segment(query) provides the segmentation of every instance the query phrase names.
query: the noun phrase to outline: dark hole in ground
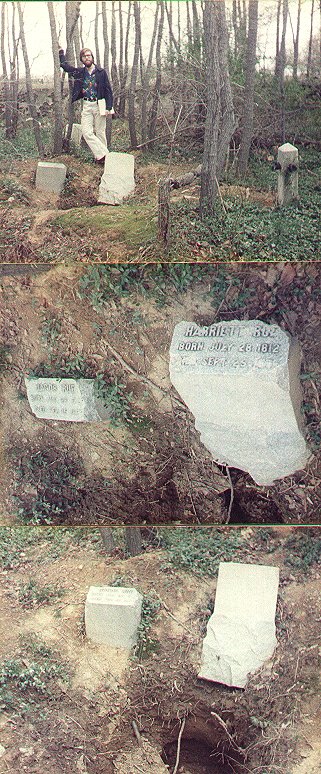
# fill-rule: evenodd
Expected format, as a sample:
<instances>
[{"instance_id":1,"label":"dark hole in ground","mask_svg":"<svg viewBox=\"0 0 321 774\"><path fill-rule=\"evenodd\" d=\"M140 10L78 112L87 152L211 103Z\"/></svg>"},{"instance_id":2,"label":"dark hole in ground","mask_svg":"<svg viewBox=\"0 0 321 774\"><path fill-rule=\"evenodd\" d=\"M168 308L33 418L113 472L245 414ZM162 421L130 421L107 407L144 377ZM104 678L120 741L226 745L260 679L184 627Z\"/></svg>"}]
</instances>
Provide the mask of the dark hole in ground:
<instances>
[{"instance_id":1,"label":"dark hole in ground","mask_svg":"<svg viewBox=\"0 0 321 774\"><path fill-rule=\"evenodd\" d=\"M182 737L180 750L178 771L185 772L188 774L240 774L241 770L240 765L241 761L236 759L236 754L233 750L231 753L223 752L216 743L213 748L204 739L194 738L186 738ZM175 766L177 754L177 741L173 741L166 744L163 749L161 756L165 764L169 766L169 771L172 772Z\"/></svg>"},{"instance_id":2,"label":"dark hole in ground","mask_svg":"<svg viewBox=\"0 0 321 774\"><path fill-rule=\"evenodd\" d=\"M229 524L284 524L283 516L279 508L275 502L262 491L255 491L253 487L247 488L243 473L235 469L230 469L231 478L233 485L233 502L230 514ZM227 490L223 494L225 506L229 507L231 496L231 492ZM224 474L225 470L222 466L221 470Z\"/></svg>"}]
</instances>

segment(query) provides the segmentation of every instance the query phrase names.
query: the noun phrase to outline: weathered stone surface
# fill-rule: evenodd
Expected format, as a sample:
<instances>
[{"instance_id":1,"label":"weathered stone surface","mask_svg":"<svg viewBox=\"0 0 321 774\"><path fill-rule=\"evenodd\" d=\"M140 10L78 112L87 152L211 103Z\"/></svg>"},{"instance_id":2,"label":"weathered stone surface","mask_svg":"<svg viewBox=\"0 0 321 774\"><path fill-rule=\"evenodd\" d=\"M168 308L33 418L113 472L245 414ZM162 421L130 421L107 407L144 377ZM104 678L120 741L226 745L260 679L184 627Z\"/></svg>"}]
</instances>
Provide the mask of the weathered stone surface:
<instances>
[{"instance_id":1,"label":"weathered stone surface","mask_svg":"<svg viewBox=\"0 0 321 774\"><path fill-rule=\"evenodd\" d=\"M130 649L134 646L137 640L137 632L141 617L142 595L133 588L126 588L105 586L97 587L91 586L88 593L85 608L85 624L87 637L97 643L121 648Z\"/></svg>"},{"instance_id":2,"label":"weathered stone surface","mask_svg":"<svg viewBox=\"0 0 321 774\"><path fill-rule=\"evenodd\" d=\"M278 148L278 154L277 159L280 166L278 174L278 205L286 205L298 199L298 170L299 158L298 149L290 143L286 143Z\"/></svg>"},{"instance_id":3,"label":"weathered stone surface","mask_svg":"<svg viewBox=\"0 0 321 774\"><path fill-rule=\"evenodd\" d=\"M110 412L95 396L94 379L43 378L27 377L25 381L30 408L38 418L80 422L94 422L108 419Z\"/></svg>"},{"instance_id":4,"label":"weathered stone surface","mask_svg":"<svg viewBox=\"0 0 321 774\"><path fill-rule=\"evenodd\" d=\"M221 562L219 568L214 611L208 622L206 636L203 642L202 663L198 677L236 687L244 687L249 676L262 666L265 661L271 657L277 644L275 633L275 617L279 578L279 568L269 566Z\"/></svg>"},{"instance_id":5,"label":"weathered stone surface","mask_svg":"<svg viewBox=\"0 0 321 774\"><path fill-rule=\"evenodd\" d=\"M185 321L176 325L170 349L170 377L173 384L196 418L195 426L201 435L201 440L218 463L248 471L259 485L271 485L275 479L284 477L305 466L308 456L305 441L299 429L301 422L300 412L301 396L299 374L301 357L299 343L292 339L276 325L269 325L257 320L247 321L234 320L202 327Z\"/></svg>"},{"instance_id":6,"label":"weathered stone surface","mask_svg":"<svg viewBox=\"0 0 321 774\"><path fill-rule=\"evenodd\" d=\"M98 202L107 204L116 205L122 204L124 198L130 195L135 190L134 169L134 156L129 154L111 152L106 155L105 167L99 188Z\"/></svg>"},{"instance_id":7,"label":"weathered stone surface","mask_svg":"<svg viewBox=\"0 0 321 774\"><path fill-rule=\"evenodd\" d=\"M49 162L38 162L36 174L36 189L42 191L56 193L60 194L63 189L67 172L67 168L63 163Z\"/></svg>"},{"instance_id":8,"label":"weathered stone surface","mask_svg":"<svg viewBox=\"0 0 321 774\"><path fill-rule=\"evenodd\" d=\"M72 126L71 135L71 140L76 146L80 147L82 139L82 129L81 124L74 123Z\"/></svg>"}]
</instances>

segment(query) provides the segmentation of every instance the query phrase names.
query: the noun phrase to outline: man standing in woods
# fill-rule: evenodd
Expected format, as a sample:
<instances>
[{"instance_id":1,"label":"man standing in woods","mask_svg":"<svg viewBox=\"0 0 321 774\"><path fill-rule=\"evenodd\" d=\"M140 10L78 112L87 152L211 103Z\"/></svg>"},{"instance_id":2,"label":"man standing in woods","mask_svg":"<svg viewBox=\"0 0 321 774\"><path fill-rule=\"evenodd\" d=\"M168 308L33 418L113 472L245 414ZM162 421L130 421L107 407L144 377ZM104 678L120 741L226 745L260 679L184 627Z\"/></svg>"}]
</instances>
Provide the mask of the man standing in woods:
<instances>
[{"instance_id":1,"label":"man standing in woods","mask_svg":"<svg viewBox=\"0 0 321 774\"><path fill-rule=\"evenodd\" d=\"M83 98L83 106L81 120L82 134L93 154L97 163L103 165L108 151L106 139L106 115L113 113L113 97L110 83L106 71L95 64L93 55L90 49L84 47L80 52L80 60L84 66L78 68L71 65L66 61L64 50L59 47L59 58L62 69L74 78L74 82L72 94L72 103Z\"/></svg>"}]
</instances>

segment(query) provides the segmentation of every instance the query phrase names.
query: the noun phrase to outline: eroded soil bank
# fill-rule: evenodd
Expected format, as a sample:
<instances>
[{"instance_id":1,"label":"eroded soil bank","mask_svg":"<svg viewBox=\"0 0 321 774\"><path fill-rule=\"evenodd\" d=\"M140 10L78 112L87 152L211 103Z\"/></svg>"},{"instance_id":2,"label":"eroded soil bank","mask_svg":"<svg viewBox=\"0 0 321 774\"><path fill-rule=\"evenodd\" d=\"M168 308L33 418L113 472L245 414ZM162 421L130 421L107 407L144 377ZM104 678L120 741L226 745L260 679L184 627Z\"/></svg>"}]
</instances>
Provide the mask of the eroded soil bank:
<instances>
[{"instance_id":1,"label":"eroded soil bank","mask_svg":"<svg viewBox=\"0 0 321 774\"><path fill-rule=\"evenodd\" d=\"M233 263L227 267L193 265L89 268L2 268L0 317L1 355L2 469L1 478L2 524L21 519L26 523L82 524L105 523L163 524L184 523L224 523L229 516L231 523L309 523L317 521L321 502L320 475L320 337L319 266L310 264L239 266ZM246 473L230 469L234 503L230 513L231 488L226 469L216 465L194 429L194 419L169 382L169 346L175 324L184 318L204 325L214 321L253 318L277 324L300 340L303 356L301 376L305 430L311 455L307 468L268 487L258 487ZM24 376L30 375L101 377L109 395L114 421L99 423L81 423L36 419L27 402Z\"/></svg>"}]
</instances>

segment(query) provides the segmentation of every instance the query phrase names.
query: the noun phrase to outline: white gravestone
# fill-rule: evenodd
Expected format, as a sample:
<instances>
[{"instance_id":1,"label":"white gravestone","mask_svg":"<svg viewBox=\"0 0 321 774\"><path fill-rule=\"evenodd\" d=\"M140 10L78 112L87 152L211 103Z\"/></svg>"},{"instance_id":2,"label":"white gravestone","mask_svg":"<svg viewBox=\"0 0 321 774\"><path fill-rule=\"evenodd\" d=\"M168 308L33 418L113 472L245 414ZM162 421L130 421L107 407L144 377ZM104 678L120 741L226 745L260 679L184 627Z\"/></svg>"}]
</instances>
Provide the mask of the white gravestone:
<instances>
[{"instance_id":1,"label":"white gravestone","mask_svg":"<svg viewBox=\"0 0 321 774\"><path fill-rule=\"evenodd\" d=\"M94 379L44 378L26 377L25 382L29 404L32 411L38 418L79 422L92 422L101 421L109 418L110 412L95 396Z\"/></svg>"},{"instance_id":2,"label":"white gravestone","mask_svg":"<svg viewBox=\"0 0 321 774\"><path fill-rule=\"evenodd\" d=\"M301 357L299 344L276 325L269 325L257 320L247 321L234 320L203 326L184 321L176 325L170 349L170 377L172 383L196 418L195 426L201 435L201 441L211 453L216 462L247 471L259 485L271 485L274 480L288 475L305 466L308 456L305 441L299 429L301 396L299 374Z\"/></svg>"},{"instance_id":3,"label":"white gravestone","mask_svg":"<svg viewBox=\"0 0 321 774\"><path fill-rule=\"evenodd\" d=\"M279 167L278 178L278 205L287 205L293 201L298 199L298 168L299 160L298 149L290 143L286 143L279 147L277 159Z\"/></svg>"},{"instance_id":4,"label":"white gravestone","mask_svg":"<svg viewBox=\"0 0 321 774\"><path fill-rule=\"evenodd\" d=\"M242 688L246 685L248 677L258 669L272 656L277 643L275 631L275 618L279 579L279 568L270 566L232 563L222 563L219 568L214 611L208 622L206 636L203 643L201 668L198 677L230 686Z\"/></svg>"},{"instance_id":5,"label":"white gravestone","mask_svg":"<svg viewBox=\"0 0 321 774\"><path fill-rule=\"evenodd\" d=\"M129 154L111 152L106 155L104 171L99 188L98 202L113 205L118 205L122 204L124 198L130 195L135 190L134 169L134 156Z\"/></svg>"},{"instance_id":6,"label":"white gravestone","mask_svg":"<svg viewBox=\"0 0 321 774\"><path fill-rule=\"evenodd\" d=\"M71 142L75 145L79 147L81 146L82 136L82 129L81 124L75 123L72 125L71 136Z\"/></svg>"},{"instance_id":7,"label":"white gravestone","mask_svg":"<svg viewBox=\"0 0 321 774\"><path fill-rule=\"evenodd\" d=\"M105 586L98 587L92 586L89 590L86 601L85 610L85 625L87 637L98 644L105 644L110 646L130 649L137 643L137 633L141 618L141 612L143 597L135 588L128 588Z\"/></svg>"},{"instance_id":8,"label":"white gravestone","mask_svg":"<svg viewBox=\"0 0 321 774\"><path fill-rule=\"evenodd\" d=\"M66 177L67 167L62 163L42 162L38 162L36 174L36 189L40 191L56 193L60 194L63 189Z\"/></svg>"}]
</instances>

